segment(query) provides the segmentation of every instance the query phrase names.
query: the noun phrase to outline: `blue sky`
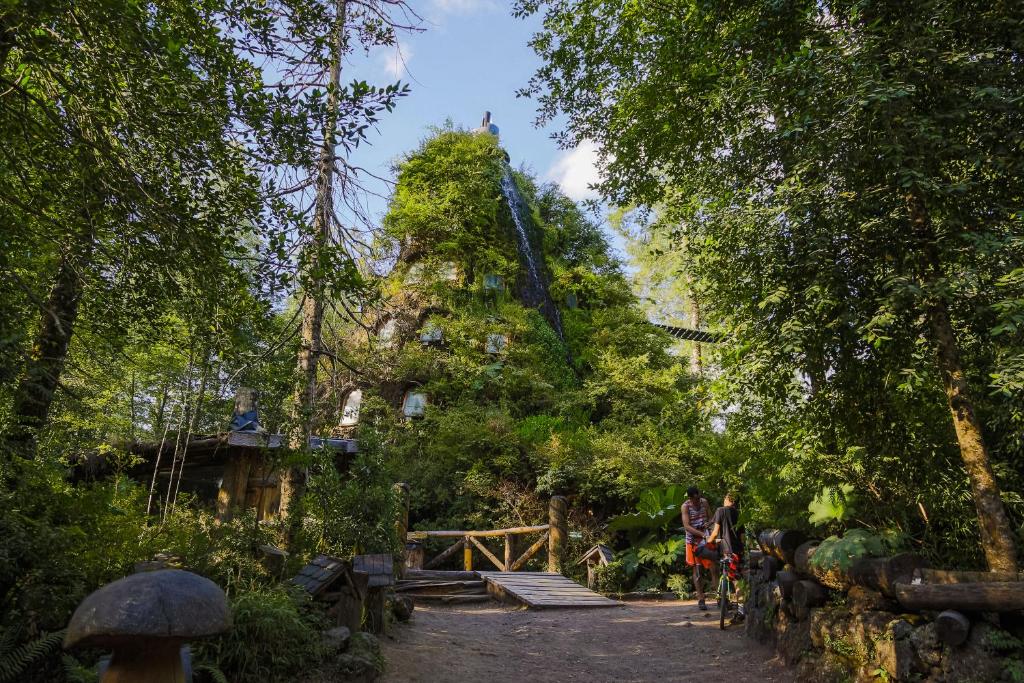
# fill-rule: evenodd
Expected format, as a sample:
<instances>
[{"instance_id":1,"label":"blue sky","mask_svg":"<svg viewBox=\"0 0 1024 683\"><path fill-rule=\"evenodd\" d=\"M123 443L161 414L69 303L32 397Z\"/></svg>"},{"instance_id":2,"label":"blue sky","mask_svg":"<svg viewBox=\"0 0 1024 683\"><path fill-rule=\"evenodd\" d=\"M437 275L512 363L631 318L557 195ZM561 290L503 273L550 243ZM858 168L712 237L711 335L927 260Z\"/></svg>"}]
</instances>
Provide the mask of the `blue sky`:
<instances>
[{"instance_id":1,"label":"blue sky","mask_svg":"<svg viewBox=\"0 0 1024 683\"><path fill-rule=\"evenodd\" d=\"M536 16L526 21L512 17L508 0L413 0L412 6L424 19L425 32L401 37L399 49L384 50L349 65L348 81L356 77L379 84L399 78L411 85L412 93L400 101L396 111L383 117L377 134L371 134L370 144L356 151L352 161L379 175L390 175L390 166L397 157L417 146L432 125L439 125L449 118L457 125L476 128L485 110L492 111L492 120L500 129L501 142L510 154L513 167L524 165L541 179L557 181L571 198L578 200L594 196L587 191L587 184L595 179L592 150L587 146L576 150L559 150L550 135L554 130L534 128L536 102L516 97L515 92L526 84L540 62L526 43L541 24ZM385 208L382 200L373 200L369 208L379 213Z\"/></svg>"}]
</instances>

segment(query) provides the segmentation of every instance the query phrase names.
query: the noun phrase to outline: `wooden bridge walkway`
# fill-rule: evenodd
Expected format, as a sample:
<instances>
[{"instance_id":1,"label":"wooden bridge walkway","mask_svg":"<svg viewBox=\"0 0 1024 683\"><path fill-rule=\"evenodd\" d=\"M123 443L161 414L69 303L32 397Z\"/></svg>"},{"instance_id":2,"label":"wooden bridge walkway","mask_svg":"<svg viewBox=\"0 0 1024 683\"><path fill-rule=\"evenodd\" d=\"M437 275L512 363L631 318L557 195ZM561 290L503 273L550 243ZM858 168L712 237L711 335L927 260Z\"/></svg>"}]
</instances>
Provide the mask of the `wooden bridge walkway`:
<instances>
[{"instance_id":1,"label":"wooden bridge walkway","mask_svg":"<svg viewBox=\"0 0 1024 683\"><path fill-rule=\"evenodd\" d=\"M489 594L503 601L516 601L532 608L555 608L608 607L622 606L621 603L600 595L559 574L544 572L494 572L482 571L478 573L485 583Z\"/></svg>"}]
</instances>

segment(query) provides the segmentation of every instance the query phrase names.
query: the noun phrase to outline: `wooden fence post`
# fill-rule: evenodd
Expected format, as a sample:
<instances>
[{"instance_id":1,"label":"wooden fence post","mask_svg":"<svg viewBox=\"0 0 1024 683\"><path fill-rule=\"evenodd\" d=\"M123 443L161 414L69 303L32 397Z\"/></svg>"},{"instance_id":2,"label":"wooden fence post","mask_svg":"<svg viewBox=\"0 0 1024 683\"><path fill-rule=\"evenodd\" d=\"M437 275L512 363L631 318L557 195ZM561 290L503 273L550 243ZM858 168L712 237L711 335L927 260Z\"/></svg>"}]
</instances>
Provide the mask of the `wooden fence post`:
<instances>
[{"instance_id":1,"label":"wooden fence post","mask_svg":"<svg viewBox=\"0 0 1024 683\"><path fill-rule=\"evenodd\" d=\"M568 537L567 520L567 500L562 496L552 496L549 503L549 526L548 572L561 572Z\"/></svg>"},{"instance_id":2,"label":"wooden fence post","mask_svg":"<svg viewBox=\"0 0 1024 683\"><path fill-rule=\"evenodd\" d=\"M468 536L464 538L463 544L464 571L472 571L472 544Z\"/></svg>"},{"instance_id":3,"label":"wooden fence post","mask_svg":"<svg viewBox=\"0 0 1024 683\"><path fill-rule=\"evenodd\" d=\"M505 542L504 549L504 572L512 571L511 567L514 561L514 535L506 533L504 538Z\"/></svg>"}]
</instances>

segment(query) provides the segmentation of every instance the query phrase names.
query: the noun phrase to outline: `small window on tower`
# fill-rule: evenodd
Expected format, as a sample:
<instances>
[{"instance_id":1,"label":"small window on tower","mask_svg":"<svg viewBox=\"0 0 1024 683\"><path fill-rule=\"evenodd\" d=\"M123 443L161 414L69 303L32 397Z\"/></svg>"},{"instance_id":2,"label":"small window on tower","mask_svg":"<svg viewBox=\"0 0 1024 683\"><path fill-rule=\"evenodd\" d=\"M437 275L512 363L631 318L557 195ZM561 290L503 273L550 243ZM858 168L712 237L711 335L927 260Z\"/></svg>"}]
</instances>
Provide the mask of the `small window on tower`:
<instances>
[{"instance_id":1,"label":"small window on tower","mask_svg":"<svg viewBox=\"0 0 1024 683\"><path fill-rule=\"evenodd\" d=\"M403 415L407 418L423 418L427 402L427 395L421 392L408 391L404 394L402 409Z\"/></svg>"},{"instance_id":2,"label":"small window on tower","mask_svg":"<svg viewBox=\"0 0 1024 683\"><path fill-rule=\"evenodd\" d=\"M506 347L508 343L508 339L506 335L498 333L491 334L488 334L485 345L485 351L487 354L496 355L501 353Z\"/></svg>"},{"instance_id":3,"label":"small window on tower","mask_svg":"<svg viewBox=\"0 0 1024 683\"><path fill-rule=\"evenodd\" d=\"M441 343L443 337L443 333L440 327L436 324L430 321L423 329L420 335L420 341L424 346L437 345Z\"/></svg>"},{"instance_id":4,"label":"small window on tower","mask_svg":"<svg viewBox=\"0 0 1024 683\"><path fill-rule=\"evenodd\" d=\"M395 336L397 324L395 319L389 319L380 329L378 335L380 341L386 344L391 343Z\"/></svg>"},{"instance_id":5,"label":"small window on tower","mask_svg":"<svg viewBox=\"0 0 1024 683\"><path fill-rule=\"evenodd\" d=\"M361 390L356 389L349 392L346 396L343 406L340 426L352 426L358 424L362 395Z\"/></svg>"},{"instance_id":6,"label":"small window on tower","mask_svg":"<svg viewBox=\"0 0 1024 683\"><path fill-rule=\"evenodd\" d=\"M499 292L504 291L504 278L498 274L489 273L484 275L483 280L483 287L485 291L490 291Z\"/></svg>"}]
</instances>

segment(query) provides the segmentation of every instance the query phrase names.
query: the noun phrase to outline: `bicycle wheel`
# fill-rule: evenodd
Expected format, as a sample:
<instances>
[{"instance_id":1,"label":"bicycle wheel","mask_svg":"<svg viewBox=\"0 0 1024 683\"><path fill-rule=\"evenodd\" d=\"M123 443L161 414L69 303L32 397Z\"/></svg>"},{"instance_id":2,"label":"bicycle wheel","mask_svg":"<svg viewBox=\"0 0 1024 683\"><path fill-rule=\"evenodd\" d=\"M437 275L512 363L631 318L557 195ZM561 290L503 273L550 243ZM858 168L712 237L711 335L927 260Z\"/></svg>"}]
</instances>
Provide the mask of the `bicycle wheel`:
<instances>
[{"instance_id":1,"label":"bicycle wheel","mask_svg":"<svg viewBox=\"0 0 1024 683\"><path fill-rule=\"evenodd\" d=\"M720 622L720 630L726 630L726 618L729 607L728 603L729 587L729 580L725 572L723 571L719 587L719 600Z\"/></svg>"}]
</instances>

